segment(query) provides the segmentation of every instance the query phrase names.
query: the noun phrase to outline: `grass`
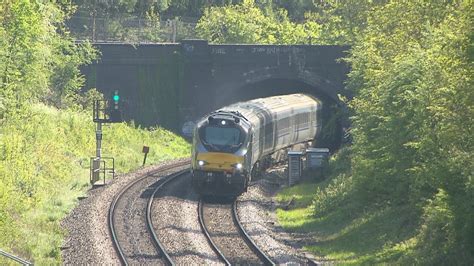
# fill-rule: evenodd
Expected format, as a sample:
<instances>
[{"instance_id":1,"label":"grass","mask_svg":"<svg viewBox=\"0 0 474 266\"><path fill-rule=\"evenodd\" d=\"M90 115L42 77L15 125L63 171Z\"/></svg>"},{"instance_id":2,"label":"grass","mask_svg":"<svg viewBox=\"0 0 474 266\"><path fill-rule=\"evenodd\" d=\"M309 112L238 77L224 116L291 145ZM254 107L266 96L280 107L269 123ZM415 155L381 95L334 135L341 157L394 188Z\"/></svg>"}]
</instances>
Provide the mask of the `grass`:
<instances>
[{"instance_id":1,"label":"grass","mask_svg":"<svg viewBox=\"0 0 474 266\"><path fill-rule=\"evenodd\" d=\"M27 117L4 122L0 128L0 201L0 249L10 252L41 265L60 265L60 247L65 234L61 229L59 223L77 203L77 197L84 195L89 187L89 158L95 154L95 132L90 114L59 110L39 104L33 106ZM125 173L141 167L143 160L142 145L150 146L150 152L147 159L147 166L162 161L189 156L190 145L183 139L166 130L159 128L150 130L138 128L123 123L103 127L103 156L115 156L117 172ZM0 264L8 263L0 258Z\"/></svg>"},{"instance_id":2,"label":"grass","mask_svg":"<svg viewBox=\"0 0 474 266\"><path fill-rule=\"evenodd\" d=\"M304 182L300 184L295 186L289 187L282 191L277 195L277 200L280 202L290 202L293 198L295 204L296 204L295 208L304 207L310 205L313 199L313 194L312 194L315 190L316 184L309 180L305 180Z\"/></svg>"},{"instance_id":3,"label":"grass","mask_svg":"<svg viewBox=\"0 0 474 266\"><path fill-rule=\"evenodd\" d=\"M416 198L413 191L397 191L394 182L388 179L377 185L380 192L374 193L367 187L369 179L358 172L358 176L353 176L351 159L352 153L349 146L341 149L331 158L323 174L308 173L305 180L301 183L292 187L286 188L279 192L276 198L285 208L276 210L279 222L287 231L299 233L306 236L304 248L315 255L319 261L348 265L394 264L399 265L472 265L473 258L472 243L472 225L460 222L471 218L470 212L460 208L459 202L442 187L430 198L421 197ZM292 204L287 203L293 198Z\"/></svg>"},{"instance_id":4,"label":"grass","mask_svg":"<svg viewBox=\"0 0 474 266\"><path fill-rule=\"evenodd\" d=\"M412 208L408 206L392 206L378 207L360 206L351 195L347 196L345 201L337 201L338 204L322 213L315 209L315 200L321 199L326 200L330 196L322 197L314 197L322 192L329 194L334 187L334 179L327 179L322 181L308 180L303 183L284 189L277 195L276 200L284 204L294 197L295 201L288 210L278 209L277 216L280 224L288 231L302 233L311 236L311 241L303 248L314 254L320 261L333 262L340 264L372 264L401 263L411 251L416 243L414 239L418 219ZM344 190L338 189L332 197L341 197Z\"/></svg>"}]
</instances>

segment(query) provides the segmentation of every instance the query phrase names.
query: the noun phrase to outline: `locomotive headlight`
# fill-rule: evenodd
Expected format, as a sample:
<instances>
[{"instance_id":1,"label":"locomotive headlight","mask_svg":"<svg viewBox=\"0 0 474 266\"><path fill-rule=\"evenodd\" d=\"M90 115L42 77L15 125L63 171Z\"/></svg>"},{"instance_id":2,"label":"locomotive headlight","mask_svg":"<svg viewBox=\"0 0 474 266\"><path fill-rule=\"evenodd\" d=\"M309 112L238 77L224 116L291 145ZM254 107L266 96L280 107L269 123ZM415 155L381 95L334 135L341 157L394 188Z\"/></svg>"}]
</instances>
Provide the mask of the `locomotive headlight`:
<instances>
[{"instance_id":1,"label":"locomotive headlight","mask_svg":"<svg viewBox=\"0 0 474 266\"><path fill-rule=\"evenodd\" d=\"M243 165L240 163L235 163L237 164L233 164L232 167L236 169L237 171L241 171L243 169Z\"/></svg>"},{"instance_id":2,"label":"locomotive headlight","mask_svg":"<svg viewBox=\"0 0 474 266\"><path fill-rule=\"evenodd\" d=\"M221 123L222 125L226 125L226 121L224 120L222 120Z\"/></svg>"},{"instance_id":3,"label":"locomotive headlight","mask_svg":"<svg viewBox=\"0 0 474 266\"><path fill-rule=\"evenodd\" d=\"M205 165L205 161L199 160L198 163L199 167L200 165L201 167Z\"/></svg>"}]
</instances>

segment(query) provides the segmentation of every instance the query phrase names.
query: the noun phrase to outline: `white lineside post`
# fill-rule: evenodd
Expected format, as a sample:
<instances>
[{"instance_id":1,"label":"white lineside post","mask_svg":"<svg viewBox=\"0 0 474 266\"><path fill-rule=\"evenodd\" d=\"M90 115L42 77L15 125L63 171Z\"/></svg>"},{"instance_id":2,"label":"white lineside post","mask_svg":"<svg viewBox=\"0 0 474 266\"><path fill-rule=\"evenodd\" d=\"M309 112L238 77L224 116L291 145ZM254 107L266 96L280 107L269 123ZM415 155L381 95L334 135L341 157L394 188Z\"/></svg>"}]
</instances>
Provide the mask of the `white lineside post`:
<instances>
[{"instance_id":1,"label":"white lineside post","mask_svg":"<svg viewBox=\"0 0 474 266\"><path fill-rule=\"evenodd\" d=\"M100 176L100 171L101 155L101 151L102 131L102 122L98 121L97 123L96 130L96 156L94 160L93 161L93 170L91 184L93 184L99 180Z\"/></svg>"},{"instance_id":2,"label":"white lineside post","mask_svg":"<svg viewBox=\"0 0 474 266\"><path fill-rule=\"evenodd\" d=\"M177 29L178 22L178 18L176 16L173 21L172 19L172 42L175 43L176 43Z\"/></svg>"}]
</instances>

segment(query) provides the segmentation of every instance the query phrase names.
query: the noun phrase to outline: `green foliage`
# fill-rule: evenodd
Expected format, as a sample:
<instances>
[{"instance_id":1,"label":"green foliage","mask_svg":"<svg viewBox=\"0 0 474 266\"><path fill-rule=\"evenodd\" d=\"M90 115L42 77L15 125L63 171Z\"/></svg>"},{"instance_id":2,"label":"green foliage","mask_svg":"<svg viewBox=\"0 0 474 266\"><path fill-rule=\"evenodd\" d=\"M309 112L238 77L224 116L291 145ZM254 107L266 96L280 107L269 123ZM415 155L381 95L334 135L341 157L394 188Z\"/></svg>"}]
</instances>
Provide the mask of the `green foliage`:
<instances>
[{"instance_id":1,"label":"green foliage","mask_svg":"<svg viewBox=\"0 0 474 266\"><path fill-rule=\"evenodd\" d=\"M355 141L354 150L354 179L360 190L371 191L366 196L379 202L387 201L391 198L403 201L407 199L413 204L418 204L431 197L440 188L445 188L447 193L455 197L465 197L469 188L460 184L469 184L473 169L472 156L474 149L472 138L473 116L472 65L465 52L469 42L467 34L470 30L469 15L473 10L466 5L448 5L434 2L421 5L415 4L410 5L391 3L373 12L370 17L367 31L361 41L354 47L351 59L353 70L350 75L351 86L358 91L358 95L351 104L355 111L353 133Z\"/></svg>"},{"instance_id":2,"label":"green foliage","mask_svg":"<svg viewBox=\"0 0 474 266\"><path fill-rule=\"evenodd\" d=\"M96 51L88 41L78 44L73 43L73 40L66 36L63 36L56 41L54 53L51 56L53 66L50 81L50 91L43 98L43 100L60 108L67 108L84 107L80 102L85 96L80 90L86 79L81 74L78 66L91 63L98 55Z\"/></svg>"},{"instance_id":3,"label":"green foliage","mask_svg":"<svg viewBox=\"0 0 474 266\"><path fill-rule=\"evenodd\" d=\"M397 261L400 256L410 250L414 245L411 240L415 234L414 229L416 225L416 215L410 207L404 206L398 206L391 208L369 208L360 204L353 189L353 181L351 177L351 151L349 147L345 147L331 157L329 164L329 172L331 177L321 182L299 184L290 188L286 188L277 195L277 200L284 205L291 196L295 201L288 210L278 209L277 214L279 222L286 230L303 234L311 237L305 241L304 248L317 256L319 261L333 261L344 264L377 264ZM314 200L308 201L308 197Z\"/></svg>"},{"instance_id":4,"label":"green foliage","mask_svg":"<svg viewBox=\"0 0 474 266\"><path fill-rule=\"evenodd\" d=\"M358 195L354 189L354 181L351 175L352 152L350 147L344 147L339 152L332 156L329 162L329 172L330 178L320 182L300 184L293 187L285 189L276 196L278 201L285 203L290 195L296 200L289 210L277 209L277 215L280 223L287 230L311 236L306 242L304 248L317 256L319 261L333 261L337 263L358 265L363 264L399 263L402 256L411 253L415 245L415 240L418 212L410 206L403 205L399 206L377 207L362 204L358 199ZM314 199L308 202L308 197Z\"/></svg>"},{"instance_id":5,"label":"green foliage","mask_svg":"<svg viewBox=\"0 0 474 266\"><path fill-rule=\"evenodd\" d=\"M143 20L151 10L156 16L169 19L178 18L193 22L201 18L200 38L208 38L215 43L251 43L252 40L259 43L304 44L320 43L329 44L352 44L357 36L364 30L367 23L367 14L373 6L385 3L387 1L326 1L298 0L291 1L273 0L168 0L146 1L129 0L113 1L73 0L79 7L76 14L78 21L85 18L92 18L93 22L88 23L83 21L80 25L87 28L78 31L96 31L95 33L87 32L88 37L94 35L99 39L104 38L120 39L126 41L138 41L144 39L150 41L165 41L166 31L157 26L150 26L148 22L142 22L141 27L129 28L130 18ZM194 35L189 33L193 32L189 25L181 23L178 33L184 32L182 37L178 36L178 40ZM249 25L231 25L237 19L224 20L227 15L240 18L237 20ZM227 39L223 40L214 35L227 35L227 30L231 30ZM242 9L237 7L251 4L254 9ZM260 32L253 36L251 29L256 29ZM257 19L256 24L252 26L252 19ZM211 18L217 14L220 20ZM267 31L270 36L264 36ZM246 11L251 13L241 13Z\"/></svg>"},{"instance_id":6,"label":"green foliage","mask_svg":"<svg viewBox=\"0 0 474 266\"><path fill-rule=\"evenodd\" d=\"M328 1L320 1L319 3L314 1L314 8L305 13L305 18L311 21L315 21L322 25L321 39L321 43L332 44L346 45L355 43L359 36L363 35L364 31L367 26L368 15L375 8L386 3L386 0L354 0L344 1L330 0Z\"/></svg>"},{"instance_id":7,"label":"green foliage","mask_svg":"<svg viewBox=\"0 0 474 266\"><path fill-rule=\"evenodd\" d=\"M289 203L291 201L293 207L305 207L311 204L313 197L313 193L315 188L315 184L310 180L305 180L301 185L297 185L289 187L279 193L276 198L276 200L285 204Z\"/></svg>"},{"instance_id":8,"label":"green foliage","mask_svg":"<svg viewBox=\"0 0 474 266\"><path fill-rule=\"evenodd\" d=\"M161 0L145 1L131 0L109 1L85 0L72 0L78 7L80 13L89 14L94 14L98 16L119 16L126 13L141 16L151 9L155 9L162 15L169 17L201 17L205 9L211 7L220 7L235 4L241 4L244 0ZM256 0L256 5L267 14L272 13L274 9L284 8L288 12L291 18L297 21L304 21L304 15L306 11L314 10L316 6L312 0L294 0L290 1L282 0Z\"/></svg>"},{"instance_id":9,"label":"green foliage","mask_svg":"<svg viewBox=\"0 0 474 266\"><path fill-rule=\"evenodd\" d=\"M422 225L416 238L418 242L416 258L416 262L421 263L457 264L461 263L466 259L465 255L465 251L455 249L456 241L456 235L454 225L455 216L449 204L447 192L441 189L434 197L434 199L428 201L427 205L424 208L423 221Z\"/></svg>"},{"instance_id":10,"label":"green foliage","mask_svg":"<svg viewBox=\"0 0 474 266\"><path fill-rule=\"evenodd\" d=\"M283 222L292 230L315 231L318 243L307 248L318 254L324 254L347 263L454 264L471 264L474 260L474 204L473 174L474 170L474 128L473 53L473 5L468 1L446 2L442 1L412 2L360 1L356 3L335 1L323 6L323 13L308 14L308 18L322 22L322 42L353 43L348 61L352 66L348 86L356 94L350 103L353 125L351 132L354 142L351 148L350 164L334 161L341 171L333 172L330 179L318 184L312 206L279 213ZM307 216L310 210L313 217Z\"/></svg>"},{"instance_id":11,"label":"green foliage","mask_svg":"<svg viewBox=\"0 0 474 266\"><path fill-rule=\"evenodd\" d=\"M206 39L213 43L248 43L271 44L304 44L318 41L321 26L314 22L308 22L304 24L297 24L290 21L285 10L281 9L277 10L271 15L267 15L257 6L253 0L248 0L238 5L232 5L221 7L211 7L205 10L204 14L199 21L196 30L199 37Z\"/></svg>"},{"instance_id":12,"label":"green foliage","mask_svg":"<svg viewBox=\"0 0 474 266\"><path fill-rule=\"evenodd\" d=\"M275 9L276 8L281 8L286 9L288 13L290 18L296 22L305 20L305 14L308 12L313 11L317 9L317 2L312 0L294 0L290 1L282 0L269 0L268 2L272 3Z\"/></svg>"},{"instance_id":13,"label":"green foliage","mask_svg":"<svg viewBox=\"0 0 474 266\"><path fill-rule=\"evenodd\" d=\"M200 37L219 43L304 44L312 43L351 44L353 49L347 61L352 65L348 86L357 95L351 102L353 126L351 132L354 142L350 150L346 149L330 161L330 178L318 184L305 184L286 190L280 200L296 199L295 209L277 212L283 225L290 229L303 232L317 231L317 244L308 246L309 250L347 263L470 264L474 261L474 162L474 124L473 57L473 8L470 1L419 1L415 2L377 1L338 1L220 0L104 1L76 0L80 5L79 13L87 16L113 18L108 31L132 40L141 34L158 38L160 15L202 16L197 27ZM84 122L85 116L37 105L31 110L28 106L39 99L59 107L79 110L88 106L97 93L81 94L78 90L83 81L77 69L79 65L90 62L97 56L89 44L73 45L62 22L75 10L68 2L53 3L48 1L6 0L0 6L0 198L0 244L25 257L33 257L41 264L56 263L59 255L58 247L62 236L56 223L71 207L75 199L87 186L87 170L82 169L93 146L93 126ZM166 142L152 147L150 162L183 156L187 151L186 145L169 133L159 129L150 133L120 124L111 126L118 136L109 140L109 150L118 157L118 166L123 172L132 169L141 163L140 149L143 144ZM157 74L158 80L141 80L143 87L159 85L159 90L176 98L178 84ZM123 13L146 19L152 23L142 32L125 29L121 20ZM167 101L151 114L159 114L177 105ZM324 138L330 137L337 123L326 124ZM154 72L163 70L144 68L137 73ZM34 240L17 241L32 233ZM66 195L62 193L65 187L72 191ZM171 127L174 121L161 121Z\"/></svg>"},{"instance_id":14,"label":"green foliage","mask_svg":"<svg viewBox=\"0 0 474 266\"><path fill-rule=\"evenodd\" d=\"M84 81L78 69L80 65L89 63L97 57L97 53L89 43L75 44L68 34L63 22L74 9L68 2L33 1L25 0L14 1L8 0L0 4L0 188L0 248L11 252L40 264L60 264L60 247L64 235L59 226L59 222L76 204L78 196L82 195L89 186L89 157L94 151L94 128L90 114L83 113L100 94L95 90L79 91ZM116 167L119 172L127 172L141 166L143 156L141 149L143 145L150 146L151 151L148 156L148 164L186 156L190 147L184 140L161 128L149 131L135 128L122 123L104 129L104 154L116 157ZM38 103L40 101L66 110L61 110Z\"/></svg>"},{"instance_id":15,"label":"green foliage","mask_svg":"<svg viewBox=\"0 0 474 266\"><path fill-rule=\"evenodd\" d=\"M95 50L87 43L76 46L64 28L63 21L68 15L69 9L61 9L57 4L46 2L35 2L24 0L17 1L4 1L0 7L0 32L2 36L0 43L0 119L23 111L28 103L33 102L41 98L58 106L65 107L73 105L75 96L84 81L78 69L79 65L91 62L96 56Z\"/></svg>"},{"instance_id":16,"label":"green foliage","mask_svg":"<svg viewBox=\"0 0 474 266\"><path fill-rule=\"evenodd\" d=\"M146 14L147 10L154 9L158 11L161 15L168 17L193 17L197 18L202 16L205 9L211 7L220 7L233 4L241 4L244 0L163 0L145 1L129 0L111 1L81 0L72 0L78 6L81 13L94 14L98 16L119 16L126 13L136 15L141 15ZM294 18L303 18L304 13L307 8L311 8L313 4L311 0L286 1L276 0L256 0L257 6L266 12L271 13L275 7L280 8L285 8Z\"/></svg>"},{"instance_id":17,"label":"green foliage","mask_svg":"<svg viewBox=\"0 0 474 266\"><path fill-rule=\"evenodd\" d=\"M351 170L350 154L351 152L349 148L342 148L340 152L331 157L328 164L329 169L328 173L332 178L328 180L326 185L320 185L317 187L313 197L313 201L314 215L317 217L321 217L331 211L348 203L353 189Z\"/></svg>"},{"instance_id":18,"label":"green foliage","mask_svg":"<svg viewBox=\"0 0 474 266\"><path fill-rule=\"evenodd\" d=\"M16 112L15 104L21 104L25 100L39 95L44 92L47 87L48 79L48 75L42 71L48 62L47 56L42 56L43 51L49 52L47 41L42 37L49 34L48 29L42 23L42 17L39 11L39 5L31 3L30 1L23 0L21 1L7 1L0 6L0 30L1 34L0 43L0 102L0 119L4 118L7 112Z\"/></svg>"},{"instance_id":19,"label":"green foliage","mask_svg":"<svg viewBox=\"0 0 474 266\"><path fill-rule=\"evenodd\" d=\"M59 226L59 221L77 204L77 197L83 195L89 187L89 157L95 153L95 138L94 127L89 114L70 111L62 111L43 105L34 105L23 120L8 120L0 129L0 218L0 248L11 251L23 257L34 260L36 264L58 264L60 259L60 248L64 235ZM141 151L144 144L150 147L146 164L150 164L181 157L186 157L189 153L189 145L182 139L167 131L160 128L150 131L140 129L121 123L104 128L103 146L104 156L115 156L118 173L128 172L141 166L143 158Z\"/></svg>"}]
</instances>

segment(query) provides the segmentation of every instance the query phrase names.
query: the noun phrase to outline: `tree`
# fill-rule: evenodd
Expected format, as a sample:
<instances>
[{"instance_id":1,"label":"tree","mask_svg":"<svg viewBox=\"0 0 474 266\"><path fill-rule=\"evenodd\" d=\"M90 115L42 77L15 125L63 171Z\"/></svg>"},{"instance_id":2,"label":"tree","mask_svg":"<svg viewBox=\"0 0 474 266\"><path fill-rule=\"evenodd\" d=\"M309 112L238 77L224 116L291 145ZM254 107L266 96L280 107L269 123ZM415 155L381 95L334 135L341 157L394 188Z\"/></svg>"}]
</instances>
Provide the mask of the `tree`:
<instances>
[{"instance_id":1,"label":"tree","mask_svg":"<svg viewBox=\"0 0 474 266\"><path fill-rule=\"evenodd\" d=\"M327 1L313 1L314 7L308 10L304 14L306 20L314 21L321 25L322 25L321 40L322 43L332 44L349 45L354 44L357 38L363 35L364 31L368 24L367 21L369 13L375 8L383 5L388 1L384 0L368 0L358 1L352 0L346 1L331 0Z\"/></svg>"},{"instance_id":2,"label":"tree","mask_svg":"<svg viewBox=\"0 0 474 266\"><path fill-rule=\"evenodd\" d=\"M63 23L68 13L58 5L51 3L39 3L26 0L7 1L0 6L0 32L2 36L0 40L0 80L1 84L0 97L0 119L9 113L13 114L19 111L30 102L40 99L48 99L61 106L61 99L77 91L81 86L83 81L78 69L79 65L90 62L96 55L91 46L87 43L76 45L68 35ZM53 97L44 97L49 94Z\"/></svg>"},{"instance_id":3,"label":"tree","mask_svg":"<svg viewBox=\"0 0 474 266\"><path fill-rule=\"evenodd\" d=\"M15 112L15 106L21 103L31 97L37 97L46 91L48 80L48 74L42 71L44 67L48 64L47 57L42 53L49 54L51 51L47 45L48 28L44 26L41 15L39 11L39 4L35 4L28 1L23 0L21 1L8 1L0 6L0 31L2 35L0 39L0 80L1 84L0 95L2 110L0 110L0 119L5 116L5 112Z\"/></svg>"},{"instance_id":4,"label":"tree","mask_svg":"<svg viewBox=\"0 0 474 266\"><path fill-rule=\"evenodd\" d=\"M354 137L353 154L353 180L361 200L367 204L387 205L392 204L408 204L424 213L418 237L417 256L426 263L435 264L471 261L474 256L474 243L468 235L474 233L474 222L472 201L474 194L472 182L474 145L473 138L474 118L474 92L472 88L473 67L469 52L472 42L472 27L473 9L469 1L450 3L433 1L420 3L406 3L392 2L372 8L367 17L367 26L355 40L349 60L352 66L348 86L357 93L351 104L354 112L352 133ZM447 240L445 244L434 243L435 239Z\"/></svg>"},{"instance_id":5,"label":"tree","mask_svg":"<svg viewBox=\"0 0 474 266\"><path fill-rule=\"evenodd\" d=\"M281 8L286 9L288 13L290 18L294 21L299 22L303 22L307 19L305 19L305 14L308 12L312 12L316 11L317 7L318 7L314 0L294 0L290 1L280 0L273 0L274 9L275 8Z\"/></svg>"},{"instance_id":6,"label":"tree","mask_svg":"<svg viewBox=\"0 0 474 266\"><path fill-rule=\"evenodd\" d=\"M271 44L303 44L318 41L320 30L320 26L314 22L309 22L305 24L297 24L290 21L286 11L282 9L276 11L271 15L267 15L256 5L254 1L248 0L238 5L231 5L223 7L213 7L206 9L196 28L198 36L214 43L248 43Z\"/></svg>"}]
</instances>

